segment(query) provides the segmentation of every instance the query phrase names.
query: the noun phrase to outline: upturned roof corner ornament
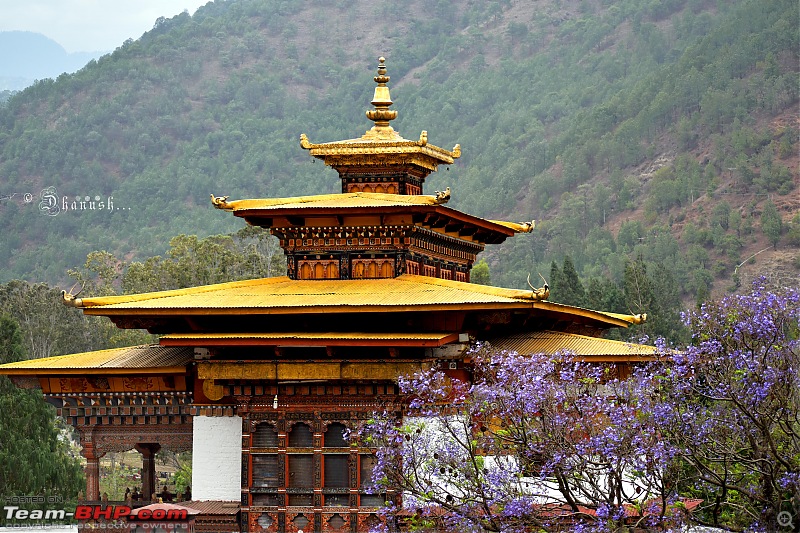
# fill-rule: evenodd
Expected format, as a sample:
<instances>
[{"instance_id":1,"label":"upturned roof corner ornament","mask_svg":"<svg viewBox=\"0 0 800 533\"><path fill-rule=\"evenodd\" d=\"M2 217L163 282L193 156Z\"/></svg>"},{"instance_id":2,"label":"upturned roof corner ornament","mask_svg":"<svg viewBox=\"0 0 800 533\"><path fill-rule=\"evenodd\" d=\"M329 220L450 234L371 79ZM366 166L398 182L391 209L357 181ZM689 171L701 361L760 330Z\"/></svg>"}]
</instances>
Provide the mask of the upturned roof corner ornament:
<instances>
[{"instance_id":1,"label":"upturned roof corner ornament","mask_svg":"<svg viewBox=\"0 0 800 533\"><path fill-rule=\"evenodd\" d=\"M447 203L450 199L451 195L451 191L450 187L446 187L445 191L435 191L435 202L438 204L442 204Z\"/></svg>"},{"instance_id":2,"label":"upturned roof corner ornament","mask_svg":"<svg viewBox=\"0 0 800 533\"><path fill-rule=\"evenodd\" d=\"M531 284L530 279L530 274L528 274L527 283L531 289L532 293L531 298L538 301L545 300L549 298L550 293L549 286L544 277L539 272L539 275L542 280L544 284L542 288L536 288Z\"/></svg>"},{"instance_id":3,"label":"upturned roof corner ornament","mask_svg":"<svg viewBox=\"0 0 800 533\"><path fill-rule=\"evenodd\" d=\"M633 316L633 318L632 322L637 325L645 323L647 319L647 314L645 313L641 313Z\"/></svg>"},{"instance_id":4,"label":"upturned roof corner ornament","mask_svg":"<svg viewBox=\"0 0 800 533\"><path fill-rule=\"evenodd\" d=\"M77 281L70 289L69 291L63 290L61 291L62 303L67 306L74 307L82 307L84 301L80 298L75 298L84 290L84 285L82 285L80 290L76 293L72 295L72 291L77 285Z\"/></svg>"},{"instance_id":5,"label":"upturned roof corner ornament","mask_svg":"<svg viewBox=\"0 0 800 533\"><path fill-rule=\"evenodd\" d=\"M210 194L212 204L215 208L220 209L226 210L230 208L228 204L227 199L230 197L228 196L215 197L213 194Z\"/></svg>"},{"instance_id":6,"label":"upturned roof corner ornament","mask_svg":"<svg viewBox=\"0 0 800 533\"><path fill-rule=\"evenodd\" d=\"M530 222L523 222L519 224L522 226L522 232L527 233L528 233L532 232L535 228L535 220L531 220Z\"/></svg>"}]
</instances>

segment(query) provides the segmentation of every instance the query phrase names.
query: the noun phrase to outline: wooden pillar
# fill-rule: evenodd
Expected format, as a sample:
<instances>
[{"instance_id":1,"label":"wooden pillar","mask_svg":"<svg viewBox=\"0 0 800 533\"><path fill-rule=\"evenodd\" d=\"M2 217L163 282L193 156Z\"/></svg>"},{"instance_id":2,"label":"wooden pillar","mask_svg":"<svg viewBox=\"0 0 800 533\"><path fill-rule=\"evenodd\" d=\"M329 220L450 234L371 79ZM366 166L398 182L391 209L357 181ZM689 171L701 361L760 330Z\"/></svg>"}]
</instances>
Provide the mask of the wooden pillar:
<instances>
[{"instance_id":1,"label":"wooden pillar","mask_svg":"<svg viewBox=\"0 0 800 533\"><path fill-rule=\"evenodd\" d=\"M158 492L156 483L155 468L155 455L160 449L160 445L155 443L138 443L135 448L142 456L142 487L143 499L148 502L151 498L151 495Z\"/></svg>"},{"instance_id":2,"label":"wooden pillar","mask_svg":"<svg viewBox=\"0 0 800 533\"><path fill-rule=\"evenodd\" d=\"M85 469L86 483L86 501L100 501L99 481L100 477L99 461L106 453L96 451L92 442L82 442L82 448L81 455L86 458L87 462Z\"/></svg>"}]
</instances>

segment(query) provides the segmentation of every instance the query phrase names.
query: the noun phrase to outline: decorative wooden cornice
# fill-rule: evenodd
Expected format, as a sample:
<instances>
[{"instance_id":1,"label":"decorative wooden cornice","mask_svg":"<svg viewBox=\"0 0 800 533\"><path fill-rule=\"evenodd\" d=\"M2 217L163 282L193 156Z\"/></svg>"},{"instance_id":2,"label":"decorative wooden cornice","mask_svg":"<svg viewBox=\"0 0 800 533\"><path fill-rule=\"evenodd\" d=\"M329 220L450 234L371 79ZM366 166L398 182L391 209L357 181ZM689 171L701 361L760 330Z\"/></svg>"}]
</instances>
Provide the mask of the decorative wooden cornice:
<instances>
[{"instance_id":1,"label":"decorative wooden cornice","mask_svg":"<svg viewBox=\"0 0 800 533\"><path fill-rule=\"evenodd\" d=\"M82 447L91 449L94 455L99 457L109 452L122 452L130 450L140 443L158 443L162 449L177 452L192 450L193 436L192 417L187 417L186 421L178 423L152 423L144 425L132 425L127 423L111 425L100 424L92 422L72 423L79 431Z\"/></svg>"},{"instance_id":2,"label":"decorative wooden cornice","mask_svg":"<svg viewBox=\"0 0 800 533\"><path fill-rule=\"evenodd\" d=\"M197 365L198 379L227 380L259 379L264 380L375 380L394 380L400 376L431 368L431 362L415 360L417 361L355 362L339 361L324 361L304 362L298 361L238 362L202 362Z\"/></svg>"},{"instance_id":3,"label":"decorative wooden cornice","mask_svg":"<svg viewBox=\"0 0 800 533\"><path fill-rule=\"evenodd\" d=\"M161 392L130 394L132 393L75 393L44 394L47 402L56 407L57 415L64 417L72 426L129 426L139 428L152 425L191 424L190 406L192 397L186 392L173 393ZM123 451L130 448L109 451Z\"/></svg>"}]
</instances>

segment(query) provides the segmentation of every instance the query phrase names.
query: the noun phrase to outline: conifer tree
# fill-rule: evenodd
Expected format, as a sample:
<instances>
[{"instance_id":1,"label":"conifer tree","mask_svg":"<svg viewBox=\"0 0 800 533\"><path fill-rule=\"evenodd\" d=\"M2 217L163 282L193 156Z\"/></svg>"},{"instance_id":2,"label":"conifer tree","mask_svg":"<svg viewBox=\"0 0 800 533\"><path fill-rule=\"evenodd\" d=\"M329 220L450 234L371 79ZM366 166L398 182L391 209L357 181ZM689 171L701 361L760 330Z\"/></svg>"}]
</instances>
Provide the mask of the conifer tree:
<instances>
[{"instance_id":1,"label":"conifer tree","mask_svg":"<svg viewBox=\"0 0 800 533\"><path fill-rule=\"evenodd\" d=\"M761 216L761 226L763 232L773 246L776 247L781 237L782 231L782 221L775 205L772 201L768 201L764 206Z\"/></svg>"},{"instance_id":2,"label":"conifer tree","mask_svg":"<svg viewBox=\"0 0 800 533\"><path fill-rule=\"evenodd\" d=\"M630 260L626 261L624 276L624 297L628 312L632 314L648 314L648 321L641 327L640 332L648 335L652 333L653 313L655 299L652 284L647 272L647 266L642 255L640 253L633 262Z\"/></svg>"},{"instance_id":3,"label":"conifer tree","mask_svg":"<svg viewBox=\"0 0 800 533\"><path fill-rule=\"evenodd\" d=\"M551 299L555 302L582 307L586 305L586 292L575 268L571 257L565 256L563 263L563 267L560 269L555 261L551 263L550 283L551 289Z\"/></svg>"},{"instance_id":4,"label":"conifer tree","mask_svg":"<svg viewBox=\"0 0 800 533\"><path fill-rule=\"evenodd\" d=\"M571 257L567 255L564 257L562 271L561 270L562 277L561 281L563 294L561 297L561 301L566 304L582 307L586 305L586 296L584 287L578 275Z\"/></svg>"}]
</instances>

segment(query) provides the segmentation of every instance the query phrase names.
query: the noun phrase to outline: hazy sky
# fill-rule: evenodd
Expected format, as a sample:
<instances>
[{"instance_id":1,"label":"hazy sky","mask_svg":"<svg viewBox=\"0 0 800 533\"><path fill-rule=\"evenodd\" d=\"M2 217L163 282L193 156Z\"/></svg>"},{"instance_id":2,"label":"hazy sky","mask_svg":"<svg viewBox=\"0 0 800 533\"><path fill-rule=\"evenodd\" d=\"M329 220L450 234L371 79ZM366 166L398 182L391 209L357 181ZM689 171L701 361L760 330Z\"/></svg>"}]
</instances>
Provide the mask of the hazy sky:
<instances>
[{"instance_id":1,"label":"hazy sky","mask_svg":"<svg viewBox=\"0 0 800 533\"><path fill-rule=\"evenodd\" d=\"M43 34L57 42L69 52L90 51L112 51L129 38L137 39L145 32L151 30L157 17L171 18L186 9L191 15L199 6L207 4L209 0L0 0L0 31L13 30L30 31Z\"/></svg>"}]
</instances>

